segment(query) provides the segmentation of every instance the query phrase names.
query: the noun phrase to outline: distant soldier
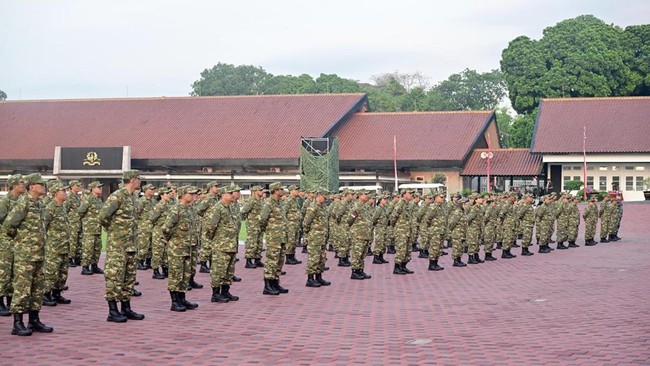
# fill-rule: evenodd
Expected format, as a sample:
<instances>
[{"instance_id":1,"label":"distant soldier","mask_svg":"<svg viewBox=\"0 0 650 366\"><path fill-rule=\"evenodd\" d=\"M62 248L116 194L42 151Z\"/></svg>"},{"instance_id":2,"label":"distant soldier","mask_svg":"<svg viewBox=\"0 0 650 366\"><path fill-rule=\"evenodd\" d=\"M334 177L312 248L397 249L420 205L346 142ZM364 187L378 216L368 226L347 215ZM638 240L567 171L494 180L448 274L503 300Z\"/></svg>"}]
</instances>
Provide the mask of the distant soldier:
<instances>
[{"instance_id":1,"label":"distant soldier","mask_svg":"<svg viewBox=\"0 0 650 366\"><path fill-rule=\"evenodd\" d=\"M9 236L6 230L0 228L0 316L8 316L11 314L10 309L13 292L12 281L13 273L14 257L13 238ZM23 175L11 175L7 180L7 185L9 192L4 196L0 198L0 225L2 225L22 194L26 192L25 179Z\"/></svg>"},{"instance_id":2,"label":"distant soldier","mask_svg":"<svg viewBox=\"0 0 650 366\"><path fill-rule=\"evenodd\" d=\"M152 234L153 226L150 220L150 216L157 203L155 197L156 187L151 184L147 184L142 187L144 194L139 200L140 210L138 220L138 257L139 261L138 268L140 270L146 270L151 268L152 250Z\"/></svg>"},{"instance_id":3,"label":"distant soldier","mask_svg":"<svg viewBox=\"0 0 650 366\"><path fill-rule=\"evenodd\" d=\"M467 225L465 210L467 206L467 199L455 200L458 207L452 210L448 218L448 228L451 233L453 267L464 267L467 265L462 260L463 249L465 244L466 231Z\"/></svg>"},{"instance_id":4,"label":"distant soldier","mask_svg":"<svg viewBox=\"0 0 650 366\"><path fill-rule=\"evenodd\" d=\"M577 206L579 199L578 197L573 197L570 202L567 203L568 214L567 218L568 222L567 227L568 239L568 247L573 248L580 247L576 243L580 222L580 212Z\"/></svg>"},{"instance_id":5,"label":"distant soldier","mask_svg":"<svg viewBox=\"0 0 650 366\"><path fill-rule=\"evenodd\" d=\"M241 188L236 185L232 186L228 186L232 189L232 202L229 208L230 208L231 212L235 218L236 222L237 230L237 245L239 245L239 240L238 240L241 229L242 222L241 207L239 200L241 197ZM236 282L240 282L242 278L236 276L233 271L232 277L232 281ZM236 256L235 260L236 262L239 260ZM260 242L262 239L260 236ZM261 243L260 246L261 249Z\"/></svg>"},{"instance_id":6,"label":"distant soldier","mask_svg":"<svg viewBox=\"0 0 650 366\"><path fill-rule=\"evenodd\" d=\"M328 243L329 241L328 251L337 251L338 243L336 239L339 234L338 233L339 225L337 221L335 213L336 213L337 207L341 199L340 194L334 194L332 198L332 202L327 206L328 218L328 229L329 227L328 236ZM303 228L303 235L304 233L304 226ZM304 235L305 237L308 235Z\"/></svg>"},{"instance_id":7,"label":"distant soldier","mask_svg":"<svg viewBox=\"0 0 650 366\"><path fill-rule=\"evenodd\" d=\"M515 198L515 194L510 194L507 198L504 204L503 208L501 212L501 216L503 223L502 230L504 231L503 236L502 254L501 258L511 259L517 256L510 252L511 245L516 242L516 234L514 228L514 222L516 221L515 212L516 214L516 209L514 205Z\"/></svg>"},{"instance_id":8,"label":"distant soldier","mask_svg":"<svg viewBox=\"0 0 650 366\"><path fill-rule=\"evenodd\" d=\"M557 219L557 233L556 237L557 243L557 248L562 250L569 248L563 244L568 241L569 233L569 219L570 207L569 198L567 194L563 194L561 198L561 202L557 205L556 209Z\"/></svg>"},{"instance_id":9,"label":"distant soldier","mask_svg":"<svg viewBox=\"0 0 650 366\"><path fill-rule=\"evenodd\" d=\"M474 264L483 263L484 261L480 259L479 254L481 233L482 229L483 215L480 205L477 202L481 195L474 194L469 197L466 212L467 227L466 234L466 241L468 248L468 264Z\"/></svg>"},{"instance_id":10,"label":"distant soldier","mask_svg":"<svg viewBox=\"0 0 650 366\"><path fill-rule=\"evenodd\" d=\"M364 261L368 248L373 238L372 229L372 208L367 204L369 192L364 189L357 191L358 197L357 201L353 202L345 219L350 227L350 236L352 244L351 252L351 279L364 280L372 277L364 272Z\"/></svg>"},{"instance_id":11,"label":"distant soldier","mask_svg":"<svg viewBox=\"0 0 650 366\"><path fill-rule=\"evenodd\" d=\"M219 190L217 181L212 181L207 183L207 193L200 199L196 203L196 210L198 215L201 219L201 226L205 225L205 214L208 209L219 202ZM201 238L201 246L199 254L200 272L203 273L210 273L210 266L208 263L211 259L211 249L209 246L210 241L202 237Z\"/></svg>"},{"instance_id":12,"label":"distant soldier","mask_svg":"<svg viewBox=\"0 0 650 366\"><path fill-rule=\"evenodd\" d=\"M532 236L535 223L535 211L532 205L533 201L533 197L530 195L524 195L523 202L519 203L517 217L519 222L519 226L522 232L522 256L531 256L535 253L530 252L529 248L532 242Z\"/></svg>"},{"instance_id":13,"label":"distant soldier","mask_svg":"<svg viewBox=\"0 0 650 366\"><path fill-rule=\"evenodd\" d=\"M166 217L170 209L173 205L172 200L172 190L168 187L160 187L159 192L160 200L153 209L149 215L149 219L153 227L152 230L152 268L154 269L152 277L154 279L164 279L168 276L167 257L166 249L167 243L167 237L162 233L162 228L166 220Z\"/></svg>"},{"instance_id":14,"label":"distant soldier","mask_svg":"<svg viewBox=\"0 0 650 366\"><path fill-rule=\"evenodd\" d=\"M554 214L552 206L552 199L550 195L542 196L543 203L537 207L535 212L536 226L539 248L538 253L549 254L551 251L549 244L553 231L553 226L555 214Z\"/></svg>"},{"instance_id":15,"label":"distant soldier","mask_svg":"<svg viewBox=\"0 0 650 366\"><path fill-rule=\"evenodd\" d=\"M137 253L136 238L136 229L137 225L135 213L136 200L132 193L140 186L140 176L138 170L130 170L123 173L122 182L124 186L111 194L106 201L100 213L100 222L107 232L105 275L106 288L105 297L109 306L109 314L106 321L122 323L128 319L137 320L142 320L145 316L132 310L130 303L136 278ZM121 301L121 313L117 308L117 301Z\"/></svg>"},{"instance_id":16,"label":"distant soldier","mask_svg":"<svg viewBox=\"0 0 650 366\"><path fill-rule=\"evenodd\" d=\"M284 188L280 182L270 184L269 188L271 196L264 201L260 215L260 224L263 229L267 243L266 256L266 263L264 267L264 280L265 284L263 294L270 295L277 295L280 293L288 293L289 290L284 288L280 285L280 275L283 266L287 240L287 233L286 229L288 224L286 214L282 206L281 199L284 194Z\"/></svg>"},{"instance_id":17,"label":"distant soldier","mask_svg":"<svg viewBox=\"0 0 650 366\"><path fill-rule=\"evenodd\" d=\"M326 254L325 247L328 235L328 213L325 195L330 193L325 189L318 189L314 200L306 210L302 225L306 238L308 238L308 260L306 269L307 275L306 287L315 287L328 286L332 283L323 279L322 275L326 261Z\"/></svg>"},{"instance_id":18,"label":"distant soldier","mask_svg":"<svg viewBox=\"0 0 650 366\"><path fill-rule=\"evenodd\" d=\"M90 193L81 203L78 209L79 215L82 221L82 275L103 274L104 272L98 266L98 262L101 252L101 245L102 247L101 236L102 230L99 219L99 215L103 205L101 197L103 184L96 180L88 185Z\"/></svg>"},{"instance_id":19,"label":"distant soldier","mask_svg":"<svg viewBox=\"0 0 650 366\"><path fill-rule=\"evenodd\" d=\"M425 219L426 213L431 209L430 205L432 204L433 200L433 196L428 194L424 196L423 203L419 206L416 212L415 216L417 216L418 228L418 247L419 253L418 258L428 258L428 254L430 237L430 231L427 223Z\"/></svg>"},{"instance_id":20,"label":"distant soldier","mask_svg":"<svg viewBox=\"0 0 650 366\"><path fill-rule=\"evenodd\" d=\"M609 237L609 233L611 214L612 211L610 202L610 197L606 195L603 200L600 206L599 215L601 221L600 232L600 243L610 243Z\"/></svg>"},{"instance_id":21,"label":"distant soldier","mask_svg":"<svg viewBox=\"0 0 650 366\"><path fill-rule=\"evenodd\" d=\"M350 227L346 219L349 213L349 210L353 204L354 198L354 191L344 191L344 197L337 207L336 217L339 224L338 237L337 239L338 243L337 248L338 246L337 252L339 260L338 266L343 267L347 267L351 266L351 262L349 261L349 257L351 244L350 231Z\"/></svg>"},{"instance_id":22,"label":"distant soldier","mask_svg":"<svg viewBox=\"0 0 650 366\"><path fill-rule=\"evenodd\" d=\"M438 262L442 248L442 244L447 226L447 216L445 210L444 197L439 193L434 196L434 202L429 205L423 220L426 224L425 229L428 233L428 253L429 263L428 270L437 271L443 270L445 268L438 265Z\"/></svg>"},{"instance_id":23,"label":"distant soldier","mask_svg":"<svg viewBox=\"0 0 650 366\"><path fill-rule=\"evenodd\" d=\"M77 180L73 180L69 182L68 199L65 201L64 206L67 212L70 224L70 242L69 267L75 267L81 264L82 242L82 226L81 219L77 211L81 203L80 195L83 190L83 183Z\"/></svg>"},{"instance_id":24,"label":"distant soldier","mask_svg":"<svg viewBox=\"0 0 650 366\"><path fill-rule=\"evenodd\" d=\"M409 203L411 200L411 196L414 191L410 189L407 189L402 191L402 199L394 205L391 215L391 222L393 223L395 239L395 246L396 252L395 259L395 264L393 273L401 275L414 273L406 267L411 258L411 247L410 243L411 235L411 206Z\"/></svg>"},{"instance_id":25,"label":"distant soldier","mask_svg":"<svg viewBox=\"0 0 650 366\"><path fill-rule=\"evenodd\" d=\"M263 241L263 234L260 225L260 220L259 216L264 200L264 189L260 186L253 186L251 189L251 195L242 208L241 213L242 217L246 220L247 230L247 235L245 243L245 253L246 263L245 268L260 268L264 267L264 263L261 260Z\"/></svg>"},{"instance_id":26,"label":"distant soldier","mask_svg":"<svg viewBox=\"0 0 650 366\"><path fill-rule=\"evenodd\" d=\"M392 222L392 213L395 206L400 200L401 198L400 194L394 191L392 195L392 199L387 205L387 214L389 218L389 224L387 228L387 254L396 254L395 239L394 222Z\"/></svg>"},{"instance_id":27,"label":"distant soldier","mask_svg":"<svg viewBox=\"0 0 650 366\"><path fill-rule=\"evenodd\" d=\"M301 208L297 199L299 195L299 187L295 185L292 185L288 187L289 194L284 202L284 205L287 217L289 223L287 229L288 233L286 259L285 263L289 265L295 265L303 263L295 257L296 247L298 243L300 234L300 229L302 218Z\"/></svg>"},{"instance_id":28,"label":"distant soldier","mask_svg":"<svg viewBox=\"0 0 650 366\"><path fill-rule=\"evenodd\" d=\"M411 252L420 252L420 245L418 244L419 230L419 220L418 211L420 207L421 197L420 193L416 191L413 195L413 199L409 202L411 215L411 235L410 240L412 244Z\"/></svg>"},{"instance_id":29,"label":"distant soldier","mask_svg":"<svg viewBox=\"0 0 650 366\"><path fill-rule=\"evenodd\" d=\"M8 231L13 239L14 257L12 285L13 289L13 299L10 310L14 315L12 335L29 336L33 331L38 332L49 333L53 331L52 327L47 326L40 321L39 314L47 284L44 275L44 260L46 240L45 228L43 223L44 209L40 200L45 194L45 183L39 174L35 173L25 176L27 192L20 196L3 222L4 229ZM25 327L23 320L23 314L29 312L29 328Z\"/></svg>"},{"instance_id":30,"label":"distant soldier","mask_svg":"<svg viewBox=\"0 0 650 366\"><path fill-rule=\"evenodd\" d=\"M383 256L386 250L388 240L387 236L388 222L389 220L387 207L390 196L385 195L380 198L378 205L374 209L373 217L374 229L374 237L375 243L373 251L374 256L373 261L374 264L383 264L388 262Z\"/></svg>"},{"instance_id":31,"label":"distant soldier","mask_svg":"<svg viewBox=\"0 0 650 366\"><path fill-rule=\"evenodd\" d=\"M192 273L192 269L195 265L191 252L197 250L199 218L192 204L197 197L198 189L193 186L180 187L178 204L171 209L163 225L162 231L169 239L167 248L169 265L168 288L172 302L171 311L181 312L198 308L198 304L192 303L186 300L186 294Z\"/></svg>"},{"instance_id":32,"label":"distant soldier","mask_svg":"<svg viewBox=\"0 0 650 366\"><path fill-rule=\"evenodd\" d=\"M597 244L594 240L599 213L598 211L598 207L596 203L596 198L592 198L589 202L583 214L583 218L585 223L585 246L593 246Z\"/></svg>"},{"instance_id":33,"label":"distant soldier","mask_svg":"<svg viewBox=\"0 0 650 366\"><path fill-rule=\"evenodd\" d=\"M483 231L484 243L485 261L493 261L498 260L491 254L494 248L494 244L496 240L496 235L498 227L500 209L497 205L497 198L490 196L486 201L486 207L483 214L483 224L484 222Z\"/></svg>"},{"instance_id":34,"label":"distant soldier","mask_svg":"<svg viewBox=\"0 0 650 366\"><path fill-rule=\"evenodd\" d=\"M617 235L620 225L620 220L622 216L622 197L613 193L611 198L610 215L610 219L608 228L609 240L614 242L621 240Z\"/></svg>"},{"instance_id":35,"label":"distant soldier","mask_svg":"<svg viewBox=\"0 0 650 366\"><path fill-rule=\"evenodd\" d=\"M50 188L52 195L52 199L45 209L44 219L44 223L46 231L45 266L46 290L43 302L44 305L70 304L71 300L64 298L61 294L67 280L68 274L68 257L69 253L70 227L67 213L63 204L67 198L66 190L68 187L60 183L56 183Z\"/></svg>"}]
</instances>

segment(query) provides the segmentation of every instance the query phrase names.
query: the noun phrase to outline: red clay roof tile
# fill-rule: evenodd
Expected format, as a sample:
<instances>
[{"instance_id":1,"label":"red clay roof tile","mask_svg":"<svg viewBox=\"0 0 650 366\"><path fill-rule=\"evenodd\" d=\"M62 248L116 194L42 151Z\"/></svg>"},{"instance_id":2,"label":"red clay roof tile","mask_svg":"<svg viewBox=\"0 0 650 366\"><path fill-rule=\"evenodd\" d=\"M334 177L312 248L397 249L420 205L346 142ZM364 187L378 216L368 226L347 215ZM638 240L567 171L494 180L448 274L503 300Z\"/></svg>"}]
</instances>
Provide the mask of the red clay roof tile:
<instances>
[{"instance_id":1,"label":"red clay roof tile","mask_svg":"<svg viewBox=\"0 0 650 366\"><path fill-rule=\"evenodd\" d=\"M542 156L537 154L533 154L527 149L492 149L493 158L490 161L490 174L494 176L536 176L541 174L543 167ZM467 160L460 175L477 176L487 176L487 159L481 157L481 153L487 153L489 149L475 149Z\"/></svg>"}]
</instances>

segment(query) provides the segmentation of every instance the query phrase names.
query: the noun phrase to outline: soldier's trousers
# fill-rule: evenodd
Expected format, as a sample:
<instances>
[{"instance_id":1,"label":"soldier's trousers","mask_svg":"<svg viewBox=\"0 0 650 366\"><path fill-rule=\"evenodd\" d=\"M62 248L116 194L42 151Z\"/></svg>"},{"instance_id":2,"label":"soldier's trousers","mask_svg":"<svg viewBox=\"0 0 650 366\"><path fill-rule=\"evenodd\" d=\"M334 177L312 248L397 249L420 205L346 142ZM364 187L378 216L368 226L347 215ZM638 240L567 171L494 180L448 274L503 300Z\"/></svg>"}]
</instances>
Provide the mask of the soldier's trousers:
<instances>
[{"instance_id":1,"label":"soldier's trousers","mask_svg":"<svg viewBox=\"0 0 650 366\"><path fill-rule=\"evenodd\" d=\"M307 248L308 248L308 257L306 269L306 273L309 275L315 274L319 274L323 272L324 264L326 262L325 239L325 233L319 232L313 233L311 232L304 236L308 239L309 244Z\"/></svg>"},{"instance_id":2,"label":"soldier's trousers","mask_svg":"<svg viewBox=\"0 0 650 366\"><path fill-rule=\"evenodd\" d=\"M167 252L166 254L167 241L164 237L160 229L154 229L152 233L152 268L156 269L167 265Z\"/></svg>"},{"instance_id":3,"label":"soldier's trousers","mask_svg":"<svg viewBox=\"0 0 650 366\"><path fill-rule=\"evenodd\" d=\"M136 278L136 270L137 260L135 252L126 252L114 249L107 251L105 269L104 268L106 285L105 292L105 299L109 301L130 301Z\"/></svg>"},{"instance_id":4,"label":"soldier's trousers","mask_svg":"<svg viewBox=\"0 0 650 366\"><path fill-rule=\"evenodd\" d=\"M338 243L336 239L335 238L337 237L338 233L338 227L335 220L331 219L329 221L329 233L328 238L329 242L326 244L331 244L333 248L336 253L338 250ZM307 243L307 234L303 233L305 243L306 241Z\"/></svg>"},{"instance_id":5,"label":"soldier's trousers","mask_svg":"<svg viewBox=\"0 0 650 366\"><path fill-rule=\"evenodd\" d=\"M168 282L168 291L182 292L186 292L189 284L191 274L191 270L193 266L191 255L185 256L173 256L168 254L168 265L169 269Z\"/></svg>"},{"instance_id":6,"label":"soldier's trousers","mask_svg":"<svg viewBox=\"0 0 650 366\"><path fill-rule=\"evenodd\" d=\"M100 256L101 250L101 234L88 234L84 233L83 238L82 265L89 266L98 262Z\"/></svg>"},{"instance_id":7,"label":"soldier's trousers","mask_svg":"<svg viewBox=\"0 0 650 366\"><path fill-rule=\"evenodd\" d=\"M47 253L46 249L45 269L44 270L46 283L45 287L46 291L53 290L62 290L68 278L68 254Z\"/></svg>"},{"instance_id":8,"label":"soldier's trousers","mask_svg":"<svg viewBox=\"0 0 650 366\"><path fill-rule=\"evenodd\" d=\"M245 243L245 259L257 259L261 258L262 249L263 243L263 234L260 229L259 224L255 223L247 223L247 237Z\"/></svg>"},{"instance_id":9,"label":"soldier's trousers","mask_svg":"<svg viewBox=\"0 0 650 366\"><path fill-rule=\"evenodd\" d=\"M521 244L523 248L527 248L531 245L534 225L531 225L522 223L521 225L522 233L522 242Z\"/></svg>"},{"instance_id":10,"label":"soldier's trousers","mask_svg":"<svg viewBox=\"0 0 650 366\"><path fill-rule=\"evenodd\" d=\"M567 220L558 220L557 225L557 235L556 237L558 242L564 242L568 240L569 232L569 226Z\"/></svg>"},{"instance_id":11,"label":"soldier's trousers","mask_svg":"<svg viewBox=\"0 0 650 366\"><path fill-rule=\"evenodd\" d=\"M383 255L386 251L387 231L385 226L375 226L375 244L373 252L374 255Z\"/></svg>"},{"instance_id":12,"label":"soldier's trousers","mask_svg":"<svg viewBox=\"0 0 650 366\"><path fill-rule=\"evenodd\" d=\"M396 247L395 263L402 264L406 264L410 261L411 257L411 248L412 248L410 240L410 234L407 233L406 235L402 234L397 234L395 238L395 249Z\"/></svg>"},{"instance_id":13,"label":"soldier's trousers","mask_svg":"<svg viewBox=\"0 0 650 366\"><path fill-rule=\"evenodd\" d=\"M512 225L506 222L501 226L499 231L503 231L503 237L502 246L503 250L509 250L514 242L516 241L516 234Z\"/></svg>"},{"instance_id":14,"label":"soldier's trousers","mask_svg":"<svg viewBox=\"0 0 650 366\"><path fill-rule=\"evenodd\" d=\"M415 225L412 225L410 237L410 240L411 244L416 244L416 245L418 249L422 249L421 245L418 242L419 231L419 227Z\"/></svg>"},{"instance_id":15,"label":"soldier's trousers","mask_svg":"<svg viewBox=\"0 0 650 366\"><path fill-rule=\"evenodd\" d=\"M468 254L472 255L478 253L480 244L479 241L480 233L480 229L472 228L467 230L466 236L466 240L468 247Z\"/></svg>"},{"instance_id":16,"label":"soldier's trousers","mask_svg":"<svg viewBox=\"0 0 650 366\"><path fill-rule=\"evenodd\" d=\"M600 235L601 239L606 238L609 234L609 217L604 217L604 215L601 219L600 231Z\"/></svg>"},{"instance_id":17,"label":"soldier's trousers","mask_svg":"<svg viewBox=\"0 0 650 366\"><path fill-rule=\"evenodd\" d=\"M13 298L11 306L11 312L15 314L20 313L25 313L29 311L40 311L44 294L46 290L46 285L44 273L44 261L24 261L14 257L14 270L12 282L13 288Z\"/></svg>"},{"instance_id":18,"label":"soldier's trousers","mask_svg":"<svg viewBox=\"0 0 650 366\"><path fill-rule=\"evenodd\" d=\"M349 257L351 245L351 241L349 233L349 227L346 225L341 225L339 228L339 234L337 238L339 244L338 245L337 253L340 258L345 258Z\"/></svg>"},{"instance_id":19,"label":"soldier's trousers","mask_svg":"<svg viewBox=\"0 0 650 366\"><path fill-rule=\"evenodd\" d=\"M429 252L429 260L437 260L440 255L440 251L442 247L444 238L444 230L434 230L436 229L430 231L429 236L428 242L429 246L428 248Z\"/></svg>"},{"instance_id":20,"label":"soldier's trousers","mask_svg":"<svg viewBox=\"0 0 650 366\"><path fill-rule=\"evenodd\" d=\"M365 268L364 264L365 264L364 260L366 256L368 248L370 244L371 240L358 239L354 238L351 250L351 268L354 270L359 270L359 269L363 270Z\"/></svg>"},{"instance_id":21,"label":"soldier's trousers","mask_svg":"<svg viewBox=\"0 0 650 366\"><path fill-rule=\"evenodd\" d=\"M427 228L423 228L419 230L419 232L418 249L423 250L428 250L429 248L431 237L431 232Z\"/></svg>"},{"instance_id":22,"label":"soldier's trousers","mask_svg":"<svg viewBox=\"0 0 650 366\"><path fill-rule=\"evenodd\" d=\"M568 241L575 242L577 239L578 235L579 223L578 225L572 224L570 224L568 228Z\"/></svg>"},{"instance_id":23,"label":"soldier's trousers","mask_svg":"<svg viewBox=\"0 0 650 366\"><path fill-rule=\"evenodd\" d=\"M286 244L269 239L267 242L266 255L266 262L264 268L264 278L267 279L279 280L281 271L283 266L286 253Z\"/></svg>"},{"instance_id":24,"label":"soldier's trousers","mask_svg":"<svg viewBox=\"0 0 650 366\"><path fill-rule=\"evenodd\" d=\"M597 220L590 220L585 223L585 239L588 240L593 240L595 236L596 228L597 224Z\"/></svg>"},{"instance_id":25,"label":"soldier's trousers","mask_svg":"<svg viewBox=\"0 0 650 366\"><path fill-rule=\"evenodd\" d=\"M613 216L615 217L610 217L608 228L608 233L612 235L618 233L619 221L619 217L617 216Z\"/></svg>"},{"instance_id":26,"label":"soldier's trousers","mask_svg":"<svg viewBox=\"0 0 650 366\"><path fill-rule=\"evenodd\" d=\"M212 255L213 259L210 272L211 280L211 287L215 288L224 285L231 285L233 276L235 271L236 256L237 252L225 252L218 250L213 250Z\"/></svg>"},{"instance_id":27,"label":"soldier's trousers","mask_svg":"<svg viewBox=\"0 0 650 366\"><path fill-rule=\"evenodd\" d=\"M287 229L288 235L288 240L286 254L292 255L295 254L296 247L299 239L299 231L300 227L298 223L294 223L292 222L288 225Z\"/></svg>"},{"instance_id":28,"label":"soldier's trousers","mask_svg":"<svg viewBox=\"0 0 650 366\"><path fill-rule=\"evenodd\" d=\"M538 244L541 246L548 246L552 237L553 229L552 223L543 224L545 223L541 223L537 225L537 230Z\"/></svg>"},{"instance_id":29,"label":"soldier's trousers","mask_svg":"<svg viewBox=\"0 0 650 366\"><path fill-rule=\"evenodd\" d=\"M386 229L386 246L390 246L395 245L395 231L393 226L389 225L388 225Z\"/></svg>"},{"instance_id":30,"label":"soldier's trousers","mask_svg":"<svg viewBox=\"0 0 650 366\"><path fill-rule=\"evenodd\" d=\"M199 257L199 261L202 262L207 262L212 259L212 255L211 240L207 239L204 235L202 235L201 240L201 245L200 250L198 255Z\"/></svg>"},{"instance_id":31,"label":"soldier's trousers","mask_svg":"<svg viewBox=\"0 0 650 366\"><path fill-rule=\"evenodd\" d=\"M4 234L0 232L0 296L11 296L13 292L12 288L13 266L14 259L13 250L13 245L10 239L4 236Z\"/></svg>"},{"instance_id":32,"label":"soldier's trousers","mask_svg":"<svg viewBox=\"0 0 650 366\"><path fill-rule=\"evenodd\" d=\"M504 223L502 220L498 220L495 230L495 239L497 243L503 243L504 239L504 232L503 227L504 229Z\"/></svg>"},{"instance_id":33,"label":"soldier's trousers","mask_svg":"<svg viewBox=\"0 0 650 366\"><path fill-rule=\"evenodd\" d=\"M81 226L72 224L70 227L70 245L69 258L81 258L82 248L82 243L81 241L82 237Z\"/></svg>"},{"instance_id":34,"label":"soldier's trousers","mask_svg":"<svg viewBox=\"0 0 650 366\"><path fill-rule=\"evenodd\" d=\"M492 253L493 248L496 237L496 228L494 223L489 223L485 226L484 231L484 251L487 255L487 253Z\"/></svg>"},{"instance_id":35,"label":"soldier's trousers","mask_svg":"<svg viewBox=\"0 0 650 366\"><path fill-rule=\"evenodd\" d=\"M461 258L464 251L465 241L465 240L460 237L453 237L452 240L452 259L456 260Z\"/></svg>"},{"instance_id":36,"label":"soldier's trousers","mask_svg":"<svg viewBox=\"0 0 650 366\"><path fill-rule=\"evenodd\" d=\"M141 261L152 257L152 229L145 227L141 227L137 237L138 247L138 259Z\"/></svg>"}]
</instances>

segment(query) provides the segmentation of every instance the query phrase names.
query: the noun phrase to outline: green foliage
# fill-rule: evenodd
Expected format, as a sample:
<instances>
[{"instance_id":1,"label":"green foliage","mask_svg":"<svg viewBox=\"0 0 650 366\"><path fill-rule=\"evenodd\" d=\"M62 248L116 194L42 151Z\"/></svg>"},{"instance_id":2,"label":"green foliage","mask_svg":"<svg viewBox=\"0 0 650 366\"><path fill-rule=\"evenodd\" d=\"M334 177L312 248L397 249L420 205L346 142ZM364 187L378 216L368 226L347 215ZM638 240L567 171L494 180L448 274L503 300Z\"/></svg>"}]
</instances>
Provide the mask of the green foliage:
<instances>
[{"instance_id":1,"label":"green foliage","mask_svg":"<svg viewBox=\"0 0 650 366\"><path fill-rule=\"evenodd\" d=\"M568 181L564 184L566 188L566 190L571 191L578 190L585 184L581 181L577 180L571 180L573 181Z\"/></svg>"},{"instance_id":2,"label":"green foliage","mask_svg":"<svg viewBox=\"0 0 650 366\"><path fill-rule=\"evenodd\" d=\"M249 95L264 94L269 85L270 80L273 76L260 67L249 65L242 65L236 66L231 64L219 63L210 69L204 70L201 74L201 79L192 84L193 90L191 94L197 96L232 95Z\"/></svg>"},{"instance_id":3,"label":"green foliage","mask_svg":"<svg viewBox=\"0 0 650 366\"><path fill-rule=\"evenodd\" d=\"M518 148L529 148L531 144L535 121L537 114L537 109L536 109L529 113L521 114L515 117L510 127L508 143L507 147Z\"/></svg>"},{"instance_id":4,"label":"green foliage","mask_svg":"<svg viewBox=\"0 0 650 366\"><path fill-rule=\"evenodd\" d=\"M501 66L508 88L509 96L514 109L519 113L530 113L536 108L541 98L548 97L581 97L604 96L648 95L648 41L650 34L647 26L630 27L625 31L618 27L606 24L602 21L590 15L584 15L576 18L564 20L554 26L546 28L541 39L537 41L521 36L514 39L502 53Z\"/></svg>"},{"instance_id":5,"label":"green foliage","mask_svg":"<svg viewBox=\"0 0 650 366\"><path fill-rule=\"evenodd\" d=\"M461 193L461 194L463 197L467 197L471 195L472 194L472 190L469 188L464 188Z\"/></svg>"},{"instance_id":6,"label":"green foliage","mask_svg":"<svg viewBox=\"0 0 650 366\"><path fill-rule=\"evenodd\" d=\"M446 184L447 178L445 174L441 173L436 173L432 178L432 183L445 184Z\"/></svg>"},{"instance_id":7,"label":"green foliage","mask_svg":"<svg viewBox=\"0 0 650 366\"><path fill-rule=\"evenodd\" d=\"M453 74L446 80L434 86L430 91L431 109L436 110L475 110L492 109L496 108L498 104L506 95L506 87L503 75L499 70L494 70L480 74L474 70L466 69L457 74Z\"/></svg>"},{"instance_id":8,"label":"green foliage","mask_svg":"<svg viewBox=\"0 0 650 366\"><path fill-rule=\"evenodd\" d=\"M512 147L511 136L512 125L514 118L509 112L507 108L501 107L495 111L497 123L499 130L500 136L499 136L502 146L507 148Z\"/></svg>"},{"instance_id":9,"label":"green foliage","mask_svg":"<svg viewBox=\"0 0 650 366\"><path fill-rule=\"evenodd\" d=\"M7 95L4 91L0 90L0 101L6 100L7 99Z\"/></svg>"},{"instance_id":10,"label":"green foliage","mask_svg":"<svg viewBox=\"0 0 650 366\"><path fill-rule=\"evenodd\" d=\"M650 177L648 177L643 180L644 191L650 191Z\"/></svg>"}]
</instances>

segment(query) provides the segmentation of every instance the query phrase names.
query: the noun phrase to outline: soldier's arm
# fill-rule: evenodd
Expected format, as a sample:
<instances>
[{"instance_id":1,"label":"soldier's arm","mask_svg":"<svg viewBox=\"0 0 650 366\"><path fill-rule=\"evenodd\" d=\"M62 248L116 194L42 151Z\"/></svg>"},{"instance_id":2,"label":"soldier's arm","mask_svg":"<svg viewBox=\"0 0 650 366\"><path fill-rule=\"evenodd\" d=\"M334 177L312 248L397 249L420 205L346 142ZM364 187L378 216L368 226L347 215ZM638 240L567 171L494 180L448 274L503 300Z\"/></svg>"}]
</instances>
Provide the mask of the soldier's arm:
<instances>
[{"instance_id":1,"label":"soldier's arm","mask_svg":"<svg viewBox=\"0 0 650 366\"><path fill-rule=\"evenodd\" d=\"M178 222L179 218L179 210L178 208L174 208L172 212L170 214L165 221L165 222L162 227L162 232L168 237L169 237L175 228Z\"/></svg>"},{"instance_id":2,"label":"soldier's arm","mask_svg":"<svg viewBox=\"0 0 650 366\"><path fill-rule=\"evenodd\" d=\"M55 207L52 202L49 203L44 211L43 220L44 226L46 230L48 229L49 225L53 219L54 215L54 211Z\"/></svg>"},{"instance_id":3,"label":"soldier's arm","mask_svg":"<svg viewBox=\"0 0 650 366\"><path fill-rule=\"evenodd\" d=\"M252 197L248 199L244 205L241 210L242 219L246 220L248 216L251 211L252 211L254 202L253 203L254 198Z\"/></svg>"},{"instance_id":4,"label":"soldier's arm","mask_svg":"<svg viewBox=\"0 0 650 366\"><path fill-rule=\"evenodd\" d=\"M303 222L303 229L305 233L309 232L311 228L311 225L315 217L315 207L311 207L307 208Z\"/></svg>"},{"instance_id":5,"label":"soldier's arm","mask_svg":"<svg viewBox=\"0 0 650 366\"><path fill-rule=\"evenodd\" d=\"M161 201L154 207L150 214L149 220L152 224L156 224L156 223L162 214L163 208L163 204L165 204Z\"/></svg>"},{"instance_id":6,"label":"soldier's arm","mask_svg":"<svg viewBox=\"0 0 650 366\"><path fill-rule=\"evenodd\" d=\"M16 204L9 213L6 218L4 222L5 228L9 229L13 227L18 227L25 217L27 213L28 209L28 204L27 200L20 199Z\"/></svg>"},{"instance_id":7,"label":"soldier's arm","mask_svg":"<svg viewBox=\"0 0 650 366\"><path fill-rule=\"evenodd\" d=\"M100 222L102 226L107 227L109 224L111 219L115 212L119 209L120 203L119 198L115 195L111 195L103 206L100 212L99 217Z\"/></svg>"},{"instance_id":8,"label":"soldier's arm","mask_svg":"<svg viewBox=\"0 0 650 366\"><path fill-rule=\"evenodd\" d=\"M260 214L260 223L261 227L265 227L267 225L271 212L271 205L269 202L265 202L262 207Z\"/></svg>"},{"instance_id":9,"label":"soldier's arm","mask_svg":"<svg viewBox=\"0 0 650 366\"><path fill-rule=\"evenodd\" d=\"M8 203L6 198L2 199L0 199L0 223L3 222L6 217L8 213Z\"/></svg>"},{"instance_id":10,"label":"soldier's arm","mask_svg":"<svg viewBox=\"0 0 650 366\"><path fill-rule=\"evenodd\" d=\"M216 205L205 214L209 215L206 227L206 235L209 239L213 238L216 232L216 228L218 227L221 217L221 212Z\"/></svg>"},{"instance_id":11,"label":"soldier's arm","mask_svg":"<svg viewBox=\"0 0 650 366\"><path fill-rule=\"evenodd\" d=\"M79 214L80 218L83 218L87 212L90 206L89 200L87 199L86 199L82 201L77 210L78 214Z\"/></svg>"}]
</instances>

